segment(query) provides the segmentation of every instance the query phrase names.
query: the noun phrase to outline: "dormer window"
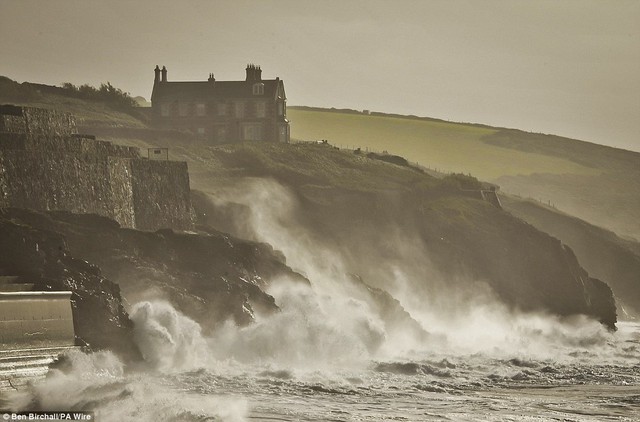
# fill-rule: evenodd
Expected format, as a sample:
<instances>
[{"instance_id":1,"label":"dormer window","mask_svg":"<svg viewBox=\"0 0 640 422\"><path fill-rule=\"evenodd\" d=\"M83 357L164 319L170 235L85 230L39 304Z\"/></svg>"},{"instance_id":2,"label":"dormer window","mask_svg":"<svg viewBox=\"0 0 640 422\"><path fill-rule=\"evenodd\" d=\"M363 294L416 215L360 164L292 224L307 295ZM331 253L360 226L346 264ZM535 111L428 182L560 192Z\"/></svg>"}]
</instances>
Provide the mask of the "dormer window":
<instances>
[{"instance_id":1,"label":"dormer window","mask_svg":"<svg viewBox=\"0 0 640 422\"><path fill-rule=\"evenodd\" d=\"M253 95L264 95L264 83L256 83L254 84L253 85L253 90L252 88Z\"/></svg>"}]
</instances>

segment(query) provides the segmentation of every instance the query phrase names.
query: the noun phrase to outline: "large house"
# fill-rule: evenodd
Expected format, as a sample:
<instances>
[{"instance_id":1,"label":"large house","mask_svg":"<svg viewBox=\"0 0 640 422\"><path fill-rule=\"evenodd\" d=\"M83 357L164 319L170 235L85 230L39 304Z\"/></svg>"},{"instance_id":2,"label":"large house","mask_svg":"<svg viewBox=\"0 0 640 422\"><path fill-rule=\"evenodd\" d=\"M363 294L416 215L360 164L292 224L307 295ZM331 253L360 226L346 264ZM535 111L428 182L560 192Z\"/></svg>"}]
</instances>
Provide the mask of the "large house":
<instances>
[{"instance_id":1,"label":"large house","mask_svg":"<svg viewBox=\"0 0 640 422\"><path fill-rule=\"evenodd\" d=\"M207 81L172 82L167 81L167 68L156 66L153 90L151 99L154 123L157 127L169 129L188 130L209 141L218 143L250 140L257 141L289 142L290 136L289 122L286 117L286 98L283 81L278 78L272 79L262 79L260 66L248 65L246 69L246 77L244 81L217 81L211 73Z\"/></svg>"}]
</instances>

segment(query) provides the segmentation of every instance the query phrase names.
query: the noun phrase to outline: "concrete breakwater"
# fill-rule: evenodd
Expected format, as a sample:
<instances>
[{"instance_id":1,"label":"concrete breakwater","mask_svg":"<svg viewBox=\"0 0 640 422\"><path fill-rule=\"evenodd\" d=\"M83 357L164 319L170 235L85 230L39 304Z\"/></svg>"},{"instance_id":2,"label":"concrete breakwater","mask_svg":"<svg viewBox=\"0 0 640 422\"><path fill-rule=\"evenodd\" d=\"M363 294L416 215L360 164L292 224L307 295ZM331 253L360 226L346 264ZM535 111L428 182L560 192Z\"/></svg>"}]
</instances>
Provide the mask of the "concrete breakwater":
<instances>
[{"instance_id":1,"label":"concrete breakwater","mask_svg":"<svg viewBox=\"0 0 640 422\"><path fill-rule=\"evenodd\" d=\"M72 291L23 291L21 292L0 292L0 349L4 350L31 347L73 346L75 343L72 310L70 300Z\"/></svg>"},{"instance_id":2,"label":"concrete breakwater","mask_svg":"<svg viewBox=\"0 0 640 422\"><path fill-rule=\"evenodd\" d=\"M34 291L35 283L25 283L15 276L0 276L0 393L4 390L20 389L28 381L43 377L47 373L49 365L62 353L76 347L74 324L71 299L72 291Z\"/></svg>"},{"instance_id":3,"label":"concrete breakwater","mask_svg":"<svg viewBox=\"0 0 640 422\"><path fill-rule=\"evenodd\" d=\"M183 162L168 161L153 161L142 158L137 148L115 145L110 142L97 140L91 136L78 134L74 117L67 113L35 108L1 105L0 110L0 207L32 208L38 210L64 210L82 214L98 214L115 220L123 227L150 230L162 228L189 229L193 223L187 164Z\"/></svg>"}]
</instances>

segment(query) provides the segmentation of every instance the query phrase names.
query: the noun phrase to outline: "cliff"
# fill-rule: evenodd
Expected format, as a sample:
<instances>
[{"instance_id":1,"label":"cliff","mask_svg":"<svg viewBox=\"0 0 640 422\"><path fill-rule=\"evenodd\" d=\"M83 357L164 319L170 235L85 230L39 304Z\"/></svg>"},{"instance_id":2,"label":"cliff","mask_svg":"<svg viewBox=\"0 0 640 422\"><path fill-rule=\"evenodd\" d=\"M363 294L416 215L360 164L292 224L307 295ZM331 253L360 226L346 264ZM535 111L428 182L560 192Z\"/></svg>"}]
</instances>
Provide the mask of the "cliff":
<instances>
[{"instance_id":1,"label":"cliff","mask_svg":"<svg viewBox=\"0 0 640 422\"><path fill-rule=\"evenodd\" d=\"M5 105L0 107L0 207L12 206L42 210L66 210L77 213L88 213L101 215L114 219L124 226L146 230L153 230L164 227L187 229L193 227L189 194L189 179L186 162L154 161L141 158L137 148L115 145L109 142L96 140L90 136L77 134L74 116L54 111Z\"/></svg>"},{"instance_id":2,"label":"cliff","mask_svg":"<svg viewBox=\"0 0 640 422\"><path fill-rule=\"evenodd\" d=\"M512 216L485 203L481 205L471 200L459 198L447 198L432 202L423 202L423 215L426 222L421 229L425 240L430 247L432 261L448 273L459 274L461 270L477 279L485 280L504 301L519 309L531 311L545 309L559 315L585 314L592 315L609 327L613 327L616 321L615 304L611 290L607 284L590 276L580 265L572 250L557 239Z\"/></svg>"},{"instance_id":3,"label":"cliff","mask_svg":"<svg viewBox=\"0 0 640 422\"><path fill-rule=\"evenodd\" d=\"M598 278L607 282L612 288L622 312L631 317L640 317L640 243L629 240L623 239L612 232L536 202L522 200L511 197L504 197L503 202L508 211L528 222L537 228L550 234L570 246L585 269Z\"/></svg>"},{"instance_id":4,"label":"cliff","mask_svg":"<svg viewBox=\"0 0 640 422\"><path fill-rule=\"evenodd\" d=\"M348 271L360 275L372 286L393 291L396 275L393 268L413 274L409 288L414 290L413 297L424 297L425 307L434 292L448 291L451 298L461 292L472 292L481 285L488 285L501 301L514 309L550 312L559 315L587 314L612 328L616 321L616 310L611 290L605 283L592 277L581 267L570 248L554 238L486 201L469 197L463 189L478 183L465 176L453 176L439 180L406 167L385 163L325 145L266 145L253 143L201 149L198 155L210 158L205 165L198 167L192 176L193 186L207 191L208 195L194 196L194 206L210 225L239 236L253 236L246 228L251 209L261 205L227 193L242 191L242 176L274 180L289 193L295 211L286 217L290 226L301 225L321 248L337 251ZM276 195L269 202L281 201Z\"/></svg>"}]
</instances>

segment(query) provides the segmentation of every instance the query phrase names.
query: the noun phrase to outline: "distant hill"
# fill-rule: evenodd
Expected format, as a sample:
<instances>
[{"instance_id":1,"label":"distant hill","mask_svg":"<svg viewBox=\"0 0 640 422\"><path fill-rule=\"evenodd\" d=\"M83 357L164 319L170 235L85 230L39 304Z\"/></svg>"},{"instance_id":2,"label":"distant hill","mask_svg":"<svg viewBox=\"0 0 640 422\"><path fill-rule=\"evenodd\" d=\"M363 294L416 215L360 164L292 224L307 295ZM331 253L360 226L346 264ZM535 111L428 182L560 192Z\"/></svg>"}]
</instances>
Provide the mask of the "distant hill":
<instances>
[{"instance_id":1,"label":"distant hill","mask_svg":"<svg viewBox=\"0 0 640 422\"><path fill-rule=\"evenodd\" d=\"M469 173L481 179L498 184L503 191L553 204L557 208L597 225L610 229L623 236L640 239L640 153L633 152L557 136L524 132L513 129L497 128L484 125L448 122L436 119L375 113L363 113L353 110L322 109L305 107L288 107L288 116L291 121L292 138L303 140L326 140L335 145L366 150L383 151L403 156L426 167L440 171Z\"/></svg>"},{"instance_id":2,"label":"distant hill","mask_svg":"<svg viewBox=\"0 0 640 422\"><path fill-rule=\"evenodd\" d=\"M146 100L144 97L140 96L137 96L133 98L136 102L139 107L151 107L151 102Z\"/></svg>"}]
</instances>

